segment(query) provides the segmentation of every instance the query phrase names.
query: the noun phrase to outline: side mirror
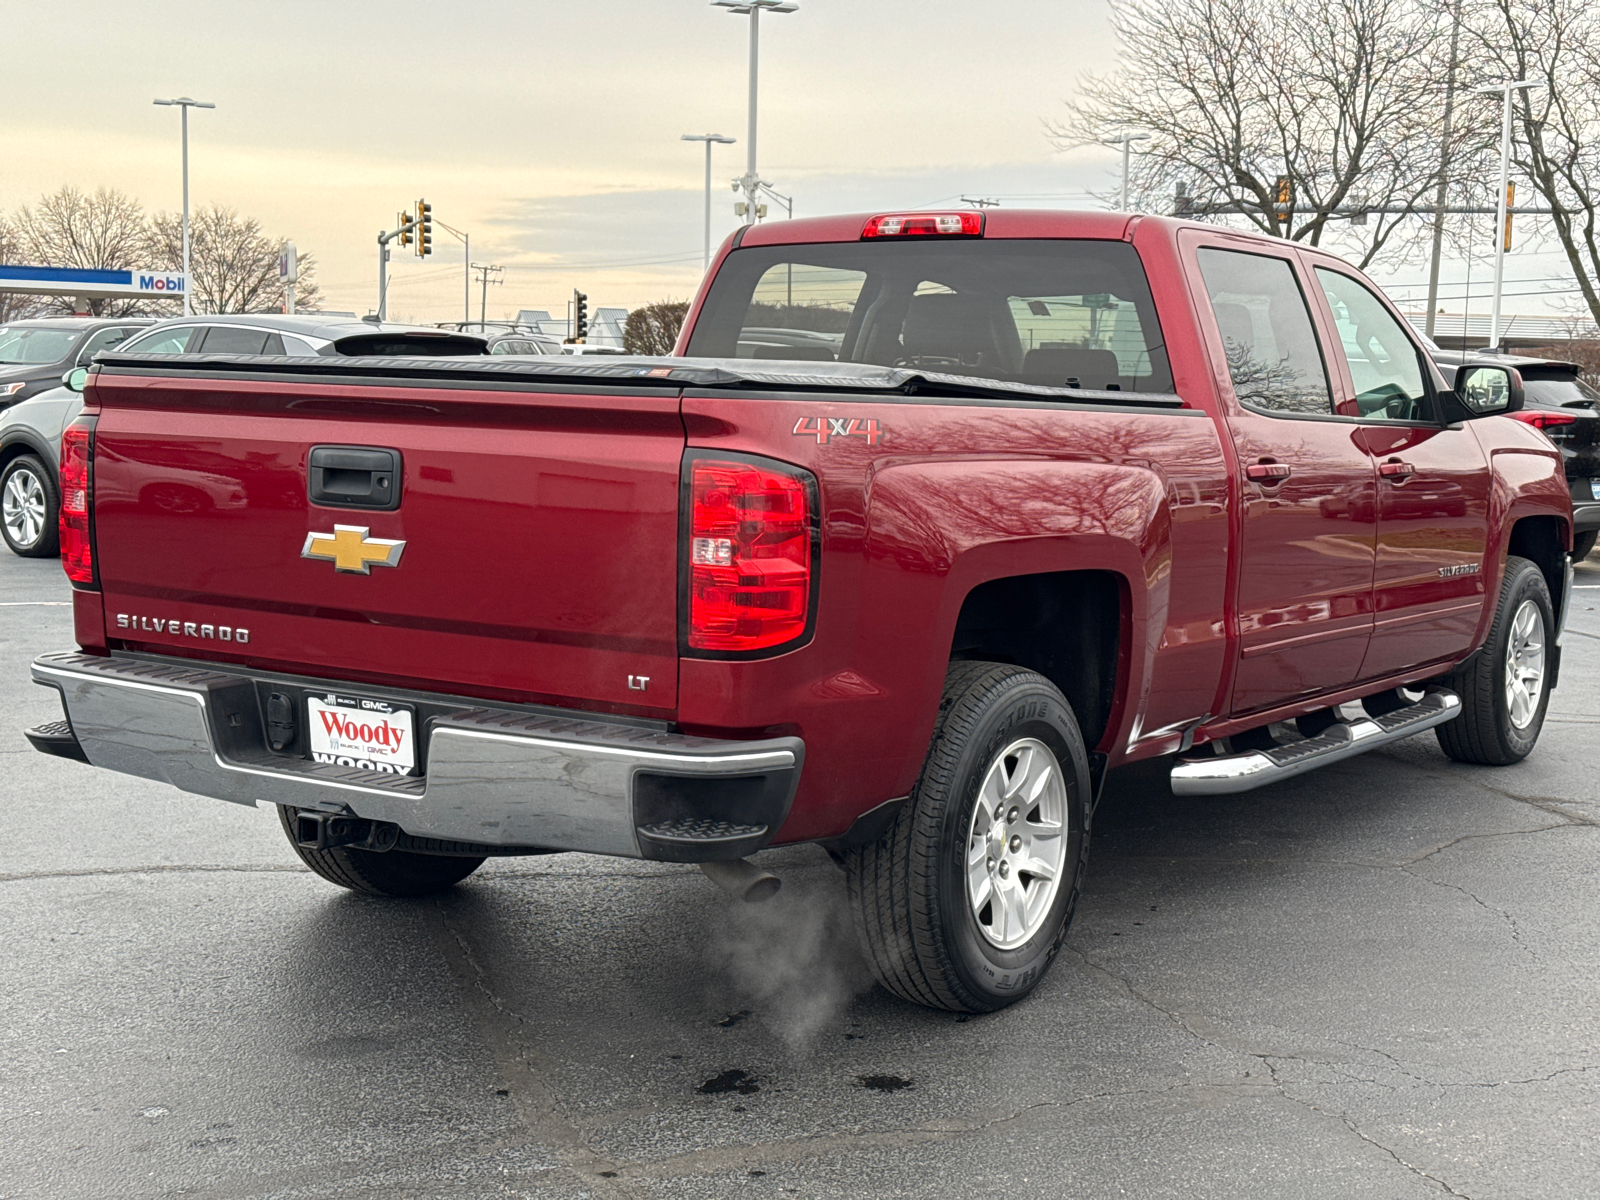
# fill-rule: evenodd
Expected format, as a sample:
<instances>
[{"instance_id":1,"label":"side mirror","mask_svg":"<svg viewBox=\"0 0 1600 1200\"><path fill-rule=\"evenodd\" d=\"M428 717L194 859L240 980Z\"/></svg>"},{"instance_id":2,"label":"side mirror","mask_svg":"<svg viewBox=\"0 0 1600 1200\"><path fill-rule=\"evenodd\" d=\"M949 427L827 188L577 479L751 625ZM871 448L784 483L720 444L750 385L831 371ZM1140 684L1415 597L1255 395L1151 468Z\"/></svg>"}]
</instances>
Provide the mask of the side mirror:
<instances>
[{"instance_id":1,"label":"side mirror","mask_svg":"<svg viewBox=\"0 0 1600 1200\"><path fill-rule=\"evenodd\" d=\"M85 367L76 367L65 374L62 378L62 384L69 389L78 393L83 393L90 370Z\"/></svg>"},{"instance_id":2,"label":"side mirror","mask_svg":"<svg viewBox=\"0 0 1600 1200\"><path fill-rule=\"evenodd\" d=\"M1457 371L1455 394L1469 417L1512 413L1523 409L1525 395L1522 377L1516 369L1500 365L1481 363L1467 363Z\"/></svg>"}]
</instances>

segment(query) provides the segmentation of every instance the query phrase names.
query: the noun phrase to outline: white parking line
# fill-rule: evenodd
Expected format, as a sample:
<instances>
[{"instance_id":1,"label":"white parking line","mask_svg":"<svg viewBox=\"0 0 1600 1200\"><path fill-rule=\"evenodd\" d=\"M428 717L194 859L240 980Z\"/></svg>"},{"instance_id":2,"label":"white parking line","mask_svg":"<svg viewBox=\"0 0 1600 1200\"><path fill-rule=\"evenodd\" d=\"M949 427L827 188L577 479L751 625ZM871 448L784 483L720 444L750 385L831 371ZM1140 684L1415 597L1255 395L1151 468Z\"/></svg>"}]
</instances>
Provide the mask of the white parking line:
<instances>
[{"instance_id":1,"label":"white parking line","mask_svg":"<svg viewBox=\"0 0 1600 1200\"><path fill-rule=\"evenodd\" d=\"M39 606L61 606L70 607L73 602L0 602L0 607Z\"/></svg>"}]
</instances>

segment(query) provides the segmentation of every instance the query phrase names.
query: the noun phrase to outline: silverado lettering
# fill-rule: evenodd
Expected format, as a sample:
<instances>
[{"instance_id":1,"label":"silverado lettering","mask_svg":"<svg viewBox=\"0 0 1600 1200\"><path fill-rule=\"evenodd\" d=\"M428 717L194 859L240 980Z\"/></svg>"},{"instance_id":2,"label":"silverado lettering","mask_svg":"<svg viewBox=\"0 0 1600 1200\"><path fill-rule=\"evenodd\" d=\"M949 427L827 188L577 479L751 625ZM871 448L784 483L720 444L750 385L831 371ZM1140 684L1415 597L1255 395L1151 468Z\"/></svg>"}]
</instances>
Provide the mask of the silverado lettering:
<instances>
[{"instance_id":1,"label":"silverado lettering","mask_svg":"<svg viewBox=\"0 0 1600 1200\"><path fill-rule=\"evenodd\" d=\"M291 360L99 355L62 446L63 558L74 585L76 650L37 659L34 678L60 691L68 719L28 733L39 748L239 803L275 802L295 852L325 880L379 895L419 895L451 886L498 853L572 851L695 864L738 897L764 899L779 883L743 858L772 846L817 842L843 867L866 958L885 987L912 1002L958 1011L996 1010L1037 987L1064 941L1084 876L1094 806L1108 769L1163 758L1175 791L1200 797L1265 786L1428 729L1458 762L1512 764L1533 751L1559 671L1574 518L1559 451L1521 421L1522 377L1503 362L1465 363L1448 386L1403 316L1357 269L1316 247L1151 216L1003 210L828 217L750 226L722 246L693 301L674 355L658 358L327 358L312 378ZM240 502L181 506L140 501L202 474ZM327 841L333 812L362 827L361 843Z\"/></svg>"}]
</instances>

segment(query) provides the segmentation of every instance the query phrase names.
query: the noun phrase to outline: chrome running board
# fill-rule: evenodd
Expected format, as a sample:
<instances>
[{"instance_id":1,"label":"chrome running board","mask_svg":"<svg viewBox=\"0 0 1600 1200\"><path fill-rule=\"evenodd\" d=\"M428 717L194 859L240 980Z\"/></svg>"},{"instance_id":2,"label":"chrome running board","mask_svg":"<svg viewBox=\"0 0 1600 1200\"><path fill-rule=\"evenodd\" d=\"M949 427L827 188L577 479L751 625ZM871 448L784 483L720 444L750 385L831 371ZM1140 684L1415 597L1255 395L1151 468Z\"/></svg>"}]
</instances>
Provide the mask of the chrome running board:
<instances>
[{"instance_id":1,"label":"chrome running board","mask_svg":"<svg viewBox=\"0 0 1600 1200\"><path fill-rule=\"evenodd\" d=\"M1268 750L1213 757L1185 757L1175 764L1171 773L1171 789L1177 795L1217 795L1239 793L1291 778L1327 764L1367 752L1457 718L1462 704L1453 692L1438 690L1427 693L1420 702L1380 716L1338 723L1317 736Z\"/></svg>"}]
</instances>

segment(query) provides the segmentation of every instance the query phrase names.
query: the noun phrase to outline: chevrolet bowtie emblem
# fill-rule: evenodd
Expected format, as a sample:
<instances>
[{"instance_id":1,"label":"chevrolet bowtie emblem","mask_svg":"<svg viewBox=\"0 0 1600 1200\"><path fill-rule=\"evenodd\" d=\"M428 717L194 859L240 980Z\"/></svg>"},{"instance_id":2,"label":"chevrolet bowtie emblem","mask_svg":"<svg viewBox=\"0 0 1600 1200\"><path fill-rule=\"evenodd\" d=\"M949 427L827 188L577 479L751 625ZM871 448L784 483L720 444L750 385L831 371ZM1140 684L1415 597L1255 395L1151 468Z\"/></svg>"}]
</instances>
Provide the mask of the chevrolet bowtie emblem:
<instances>
[{"instance_id":1,"label":"chevrolet bowtie emblem","mask_svg":"<svg viewBox=\"0 0 1600 1200\"><path fill-rule=\"evenodd\" d=\"M337 571L354 573L369 574L371 565L394 567L398 566L406 541L369 538L369 528L336 524L331 534L309 532L302 550L302 558L332 560Z\"/></svg>"}]
</instances>

